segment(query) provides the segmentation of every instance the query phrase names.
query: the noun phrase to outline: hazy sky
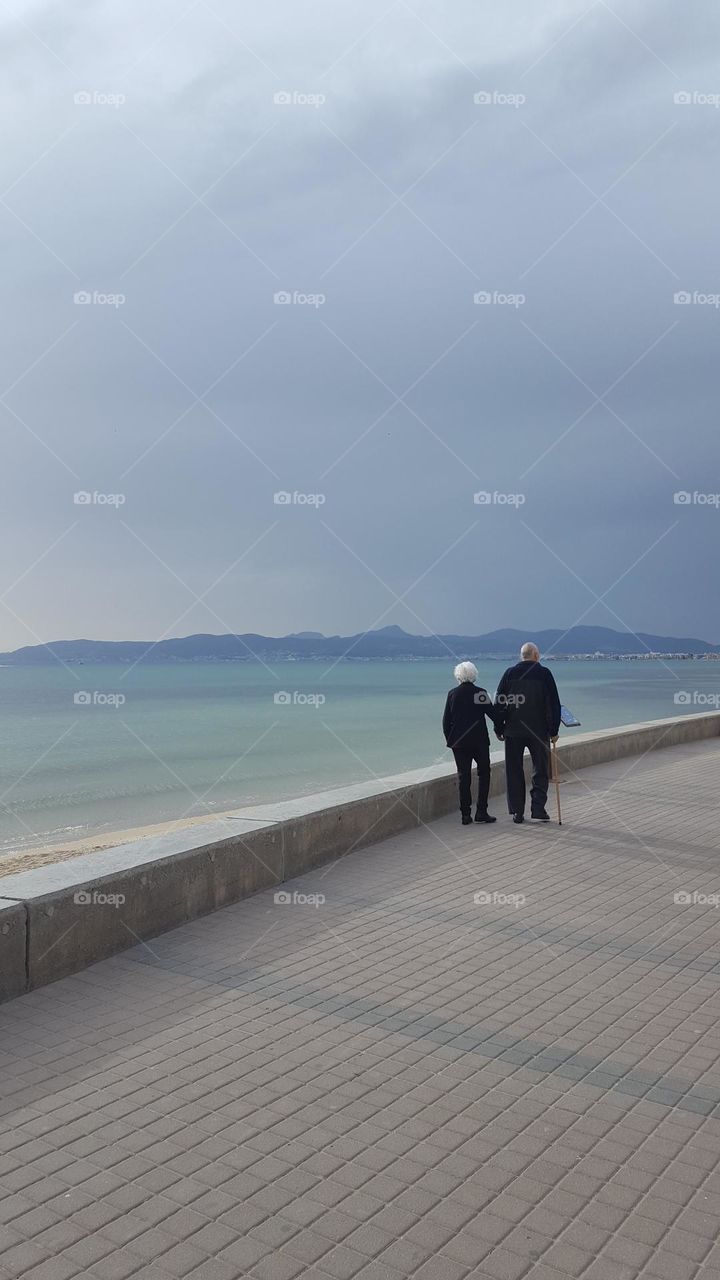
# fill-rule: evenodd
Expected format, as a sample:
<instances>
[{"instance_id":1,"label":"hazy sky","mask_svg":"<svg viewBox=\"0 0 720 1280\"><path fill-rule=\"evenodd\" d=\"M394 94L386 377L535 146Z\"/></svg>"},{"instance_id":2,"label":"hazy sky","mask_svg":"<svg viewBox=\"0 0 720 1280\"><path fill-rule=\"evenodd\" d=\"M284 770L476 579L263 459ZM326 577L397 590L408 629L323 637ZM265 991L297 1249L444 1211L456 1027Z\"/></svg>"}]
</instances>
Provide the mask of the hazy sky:
<instances>
[{"instance_id":1,"label":"hazy sky","mask_svg":"<svg viewBox=\"0 0 720 1280\"><path fill-rule=\"evenodd\" d=\"M717 414L720 278L717 250L720 13L714 0L696 0L689 9L666 0L546 0L419 0L274 3L11 0L3 12L2 264L5 298L0 387L3 432L0 649L65 637L150 639L199 631L343 632L396 622L412 631L480 632L499 626L568 627L578 620L720 640L717 576L720 477Z\"/></svg>"}]
</instances>

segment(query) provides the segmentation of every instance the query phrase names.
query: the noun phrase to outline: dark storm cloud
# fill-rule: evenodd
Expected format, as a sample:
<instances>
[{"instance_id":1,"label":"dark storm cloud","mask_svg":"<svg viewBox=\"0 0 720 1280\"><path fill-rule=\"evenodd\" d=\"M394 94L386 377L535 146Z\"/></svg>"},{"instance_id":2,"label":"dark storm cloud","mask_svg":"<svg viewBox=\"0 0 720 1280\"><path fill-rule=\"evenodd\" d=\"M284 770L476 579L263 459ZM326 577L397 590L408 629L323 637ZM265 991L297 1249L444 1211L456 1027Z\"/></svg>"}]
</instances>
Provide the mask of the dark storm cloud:
<instances>
[{"instance_id":1,"label":"dark storm cloud","mask_svg":"<svg viewBox=\"0 0 720 1280\"><path fill-rule=\"evenodd\" d=\"M149 637L194 630L351 631L380 619L418 630L482 630L499 625L568 625L619 579L590 621L719 638L712 581L719 511L711 505L673 503L675 491L720 492L714 411L719 310L709 302L675 305L675 292L713 294L716 179L711 163L720 113L701 96L720 92L710 58L720 24L714 5L698 4L682 24L671 4L535 6L416 5L319 7L313 24L288 5L247 12L226 4L155 8L107 3L68 20L59 6L17 6L8 26L9 105L21 127L6 151L1 216L10 307L0 363L5 400L3 581L11 584L2 647L66 635ZM123 504L73 504L77 490L124 496ZM277 491L323 496L324 502L274 503ZM122 296L123 302L73 303L77 291ZM280 291L315 297L316 302L275 303ZM478 291L525 301L475 304ZM474 503L476 491L523 499ZM472 101L478 91L502 96L486 106Z\"/></svg>"}]
</instances>

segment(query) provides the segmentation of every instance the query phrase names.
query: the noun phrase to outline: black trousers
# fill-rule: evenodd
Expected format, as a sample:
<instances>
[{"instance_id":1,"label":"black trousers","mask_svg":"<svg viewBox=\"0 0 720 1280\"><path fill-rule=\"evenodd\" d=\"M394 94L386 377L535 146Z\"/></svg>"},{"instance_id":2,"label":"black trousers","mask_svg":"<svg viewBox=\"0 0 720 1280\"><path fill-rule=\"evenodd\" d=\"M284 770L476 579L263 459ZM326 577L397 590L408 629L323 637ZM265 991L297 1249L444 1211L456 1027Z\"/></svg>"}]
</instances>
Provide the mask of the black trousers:
<instances>
[{"instance_id":1,"label":"black trousers","mask_svg":"<svg viewBox=\"0 0 720 1280\"><path fill-rule=\"evenodd\" d=\"M526 799L526 788L523 764L525 748L529 749L533 767L531 791L531 811L544 808L547 800L550 744L549 739L541 739L532 735L506 737L505 742L505 761L508 810L511 814L524 812Z\"/></svg>"},{"instance_id":2,"label":"black trousers","mask_svg":"<svg viewBox=\"0 0 720 1280\"><path fill-rule=\"evenodd\" d=\"M490 779L489 742L461 747L452 747L457 770L460 808L463 815L470 815L472 803L471 784L472 766L474 761L477 767L478 790L477 795L477 811L482 812L487 809Z\"/></svg>"}]
</instances>

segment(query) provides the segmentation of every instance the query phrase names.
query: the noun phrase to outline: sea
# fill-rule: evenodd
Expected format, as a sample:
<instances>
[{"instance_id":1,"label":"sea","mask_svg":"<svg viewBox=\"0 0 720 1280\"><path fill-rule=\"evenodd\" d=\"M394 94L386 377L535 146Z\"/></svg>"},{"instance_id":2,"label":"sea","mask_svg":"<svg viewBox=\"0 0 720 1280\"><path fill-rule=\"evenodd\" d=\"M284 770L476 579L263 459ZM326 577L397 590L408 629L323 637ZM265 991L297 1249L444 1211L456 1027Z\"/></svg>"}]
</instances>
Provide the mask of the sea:
<instances>
[{"instance_id":1,"label":"sea","mask_svg":"<svg viewBox=\"0 0 720 1280\"><path fill-rule=\"evenodd\" d=\"M0 855L46 844L71 845L73 840L293 797L451 760L440 729L445 694L452 685L452 664L441 661L346 661L336 662L256 662L0 667ZM555 661L552 666L563 701L581 722L582 729L564 729L566 735L639 721L716 710L720 702L720 662L693 660ZM507 664L506 660L480 660L478 681L493 693Z\"/></svg>"}]
</instances>

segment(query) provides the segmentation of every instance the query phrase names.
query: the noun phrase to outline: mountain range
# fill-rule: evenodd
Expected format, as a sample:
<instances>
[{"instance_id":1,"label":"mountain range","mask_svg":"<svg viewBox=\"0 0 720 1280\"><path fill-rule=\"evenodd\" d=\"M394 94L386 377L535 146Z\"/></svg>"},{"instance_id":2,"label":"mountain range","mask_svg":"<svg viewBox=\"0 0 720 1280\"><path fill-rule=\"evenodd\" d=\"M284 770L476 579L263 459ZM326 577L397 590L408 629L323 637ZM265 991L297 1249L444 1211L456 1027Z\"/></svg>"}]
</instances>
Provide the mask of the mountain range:
<instances>
[{"instance_id":1,"label":"mountain range","mask_svg":"<svg viewBox=\"0 0 720 1280\"><path fill-rule=\"evenodd\" d=\"M524 630L505 628L478 635L413 635L394 625L345 637L306 631L281 637L269 637L254 633L216 635L204 634L150 641L59 640L51 643L24 647L0 655L0 664L24 666L59 662L70 663L204 661L217 661L340 658L368 659L510 657L515 656L524 640L533 639L544 653L560 656L601 653L611 655L654 653L719 654L720 647L695 638L670 637L641 632L634 634L597 626L578 626L567 629Z\"/></svg>"}]
</instances>

